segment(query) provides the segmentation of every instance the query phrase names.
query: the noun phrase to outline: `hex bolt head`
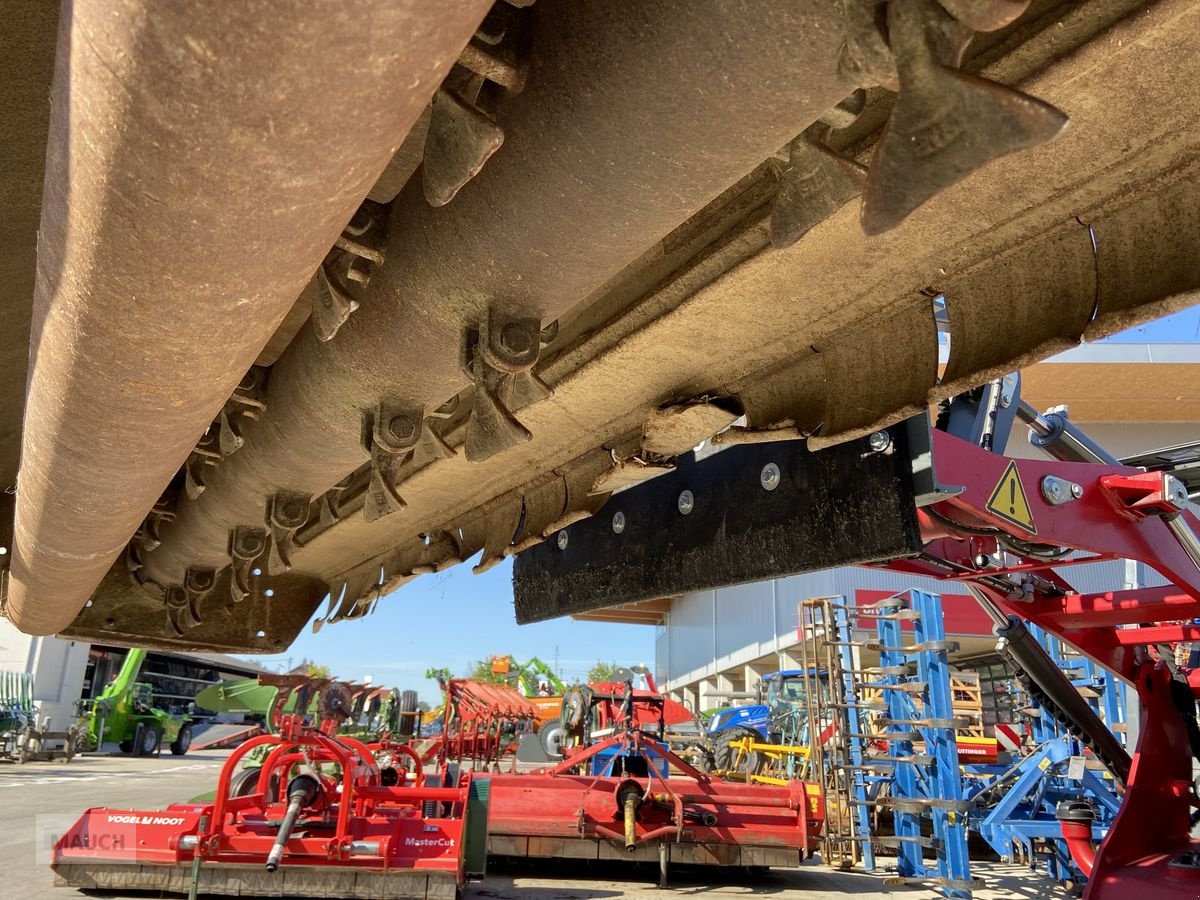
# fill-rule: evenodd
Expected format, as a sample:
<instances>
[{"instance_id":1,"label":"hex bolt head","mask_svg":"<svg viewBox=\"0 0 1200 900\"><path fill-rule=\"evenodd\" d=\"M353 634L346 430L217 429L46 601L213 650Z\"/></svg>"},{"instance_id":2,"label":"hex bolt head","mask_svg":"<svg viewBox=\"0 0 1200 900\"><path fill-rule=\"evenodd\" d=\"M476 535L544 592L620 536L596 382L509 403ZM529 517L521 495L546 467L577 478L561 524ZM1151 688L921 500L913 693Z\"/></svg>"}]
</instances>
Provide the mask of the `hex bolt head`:
<instances>
[{"instance_id":1,"label":"hex bolt head","mask_svg":"<svg viewBox=\"0 0 1200 900\"><path fill-rule=\"evenodd\" d=\"M567 548L569 541L569 536L567 530L560 530L557 535L556 542L557 546L560 551Z\"/></svg>"},{"instance_id":2,"label":"hex bolt head","mask_svg":"<svg viewBox=\"0 0 1200 900\"><path fill-rule=\"evenodd\" d=\"M1078 499L1082 498L1084 491L1083 486L1077 483L1071 483L1071 494L1074 499Z\"/></svg>"},{"instance_id":3,"label":"hex bolt head","mask_svg":"<svg viewBox=\"0 0 1200 900\"><path fill-rule=\"evenodd\" d=\"M695 504L694 496L691 491L686 489L678 495L677 505L678 511L683 515L688 515L693 511Z\"/></svg>"},{"instance_id":4,"label":"hex bolt head","mask_svg":"<svg viewBox=\"0 0 1200 900\"><path fill-rule=\"evenodd\" d=\"M781 472L778 465L772 462L765 465L760 472L760 483L763 488L768 491L773 491L778 487L781 481Z\"/></svg>"},{"instance_id":5,"label":"hex bolt head","mask_svg":"<svg viewBox=\"0 0 1200 900\"><path fill-rule=\"evenodd\" d=\"M391 418L388 423L388 430L390 434L395 440L406 441L412 438L416 430L416 425L411 417L403 415L396 415Z\"/></svg>"},{"instance_id":6,"label":"hex bolt head","mask_svg":"<svg viewBox=\"0 0 1200 900\"><path fill-rule=\"evenodd\" d=\"M883 453L891 447L892 441L890 435L885 431L879 431L871 434L868 439L868 444L871 450L877 453Z\"/></svg>"},{"instance_id":7,"label":"hex bolt head","mask_svg":"<svg viewBox=\"0 0 1200 900\"><path fill-rule=\"evenodd\" d=\"M625 530L626 524L626 518L624 512L618 511L614 513L612 520L612 529L614 533L621 534Z\"/></svg>"},{"instance_id":8,"label":"hex bolt head","mask_svg":"<svg viewBox=\"0 0 1200 900\"><path fill-rule=\"evenodd\" d=\"M516 322L509 322L502 327L500 335L501 346L510 353L521 354L528 352L533 343L534 337L530 329L524 325Z\"/></svg>"}]
</instances>

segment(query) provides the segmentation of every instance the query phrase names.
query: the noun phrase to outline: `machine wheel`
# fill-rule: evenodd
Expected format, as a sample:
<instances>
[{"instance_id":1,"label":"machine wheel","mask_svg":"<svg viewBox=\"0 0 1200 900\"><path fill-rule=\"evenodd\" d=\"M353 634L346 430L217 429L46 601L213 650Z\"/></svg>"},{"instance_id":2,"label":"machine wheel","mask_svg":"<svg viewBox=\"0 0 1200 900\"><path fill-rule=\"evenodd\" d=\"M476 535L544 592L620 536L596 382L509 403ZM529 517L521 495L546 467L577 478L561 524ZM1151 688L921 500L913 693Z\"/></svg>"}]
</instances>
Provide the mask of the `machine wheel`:
<instances>
[{"instance_id":1,"label":"machine wheel","mask_svg":"<svg viewBox=\"0 0 1200 900\"><path fill-rule=\"evenodd\" d=\"M563 719L572 733L579 732L584 721L589 705L580 689L573 689L564 699L562 707L563 711Z\"/></svg>"},{"instance_id":2,"label":"machine wheel","mask_svg":"<svg viewBox=\"0 0 1200 900\"><path fill-rule=\"evenodd\" d=\"M158 752L161 740L161 733L154 725L144 725L141 729L140 735L136 736L133 751L134 756L153 756Z\"/></svg>"},{"instance_id":3,"label":"machine wheel","mask_svg":"<svg viewBox=\"0 0 1200 900\"><path fill-rule=\"evenodd\" d=\"M562 745L565 732L561 719L556 717L543 722L538 732L539 739L544 752L553 759L561 758L562 754Z\"/></svg>"},{"instance_id":4,"label":"machine wheel","mask_svg":"<svg viewBox=\"0 0 1200 900\"><path fill-rule=\"evenodd\" d=\"M711 773L716 770L714 755L711 748L701 743L693 743L687 747L681 755L688 762L702 772Z\"/></svg>"},{"instance_id":5,"label":"machine wheel","mask_svg":"<svg viewBox=\"0 0 1200 900\"><path fill-rule=\"evenodd\" d=\"M192 726L189 724L184 724L180 730L175 740L170 745L170 751L173 755L182 756L188 752L192 739Z\"/></svg>"},{"instance_id":6,"label":"machine wheel","mask_svg":"<svg viewBox=\"0 0 1200 900\"><path fill-rule=\"evenodd\" d=\"M741 727L733 727L721 731L714 741L713 760L716 769L725 772L733 771L757 773L762 765L761 755L755 750L744 756L731 746L734 742L747 738L751 738L756 741L761 741L761 736L754 730Z\"/></svg>"},{"instance_id":7,"label":"machine wheel","mask_svg":"<svg viewBox=\"0 0 1200 900\"><path fill-rule=\"evenodd\" d=\"M406 690L401 693L399 707L400 715L398 725L398 734L402 737L412 737L415 731L416 716L411 714L416 712L418 707L418 696L415 690Z\"/></svg>"},{"instance_id":8,"label":"machine wheel","mask_svg":"<svg viewBox=\"0 0 1200 900\"><path fill-rule=\"evenodd\" d=\"M230 797L248 796L257 790L258 782L261 772L261 767L256 766L242 769L232 780L230 786ZM268 789L268 801L277 800L279 793L279 773L275 772L269 780Z\"/></svg>"}]
</instances>

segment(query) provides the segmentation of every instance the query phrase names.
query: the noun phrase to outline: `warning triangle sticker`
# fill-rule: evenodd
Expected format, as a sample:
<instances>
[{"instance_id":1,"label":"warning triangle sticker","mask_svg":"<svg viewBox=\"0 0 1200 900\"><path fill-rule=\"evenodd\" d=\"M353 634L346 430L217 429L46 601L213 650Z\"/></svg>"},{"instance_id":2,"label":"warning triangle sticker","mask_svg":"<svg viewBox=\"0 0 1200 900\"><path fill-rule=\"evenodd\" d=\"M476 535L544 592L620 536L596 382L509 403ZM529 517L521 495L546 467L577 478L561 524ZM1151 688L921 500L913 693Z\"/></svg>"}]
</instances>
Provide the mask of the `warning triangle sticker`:
<instances>
[{"instance_id":1,"label":"warning triangle sticker","mask_svg":"<svg viewBox=\"0 0 1200 900\"><path fill-rule=\"evenodd\" d=\"M985 508L991 513L1006 521L1035 534L1037 533L1029 503L1021 482L1020 476L1014 462L1010 461L989 499Z\"/></svg>"}]
</instances>

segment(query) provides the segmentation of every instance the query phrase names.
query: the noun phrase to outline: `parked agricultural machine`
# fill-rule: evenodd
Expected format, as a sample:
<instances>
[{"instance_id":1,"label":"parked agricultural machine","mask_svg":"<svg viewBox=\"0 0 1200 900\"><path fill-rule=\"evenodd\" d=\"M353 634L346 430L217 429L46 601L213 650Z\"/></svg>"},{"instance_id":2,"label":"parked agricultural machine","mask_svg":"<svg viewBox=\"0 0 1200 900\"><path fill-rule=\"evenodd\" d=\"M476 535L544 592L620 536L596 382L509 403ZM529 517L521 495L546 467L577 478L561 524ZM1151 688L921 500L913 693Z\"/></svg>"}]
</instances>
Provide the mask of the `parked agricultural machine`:
<instances>
[{"instance_id":1,"label":"parked agricultural machine","mask_svg":"<svg viewBox=\"0 0 1200 900\"><path fill-rule=\"evenodd\" d=\"M629 668L619 667L610 676L610 680L593 682L570 689L562 699L560 715L561 736L556 744L546 739L543 743L557 760L564 747L585 747L611 736L626 727L629 721L635 728L661 742L667 743L694 742L695 715L683 705L663 695L659 690L651 673L643 665Z\"/></svg>"},{"instance_id":2,"label":"parked agricultural machine","mask_svg":"<svg viewBox=\"0 0 1200 900\"><path fill-rule=\"evenodd\" d=\"M518 745L523 734L532 734L538 718L538 709L514 689L506 685L483 683L466 679L450 678L441 683L444 693L443 719L440 733L425 742L420 754L423 761L437 759L443 765L451 763L471 767L478 771L498 770L502 759L509 756L515 770Z\"/></svg>"},{"instance_id":3,"label":"parked agricultural machine","mask_svg":"<svg viewBox=\"0 0 1200 900\"><path fill-rule=\"evenodd\" d=\"M375 685L338 681L334 679L297 674L280 675L264 674L251 679L233 679L209 686L195 696L197 705L213 712L242 713L254 720L261 721L268 731L276 730L285 715L314 716L321 696L346 711L339 726L340 732L371 740L385 734L409 737L417 731L420 718L416 692Z\"/></svg>"},{"instance_id":4,"label":"parked agricultural machine","mask_svg":"<svg viewBox=\"0 0 1200 900\"><path fill-rule=\"evenodd\" d=\"M246 741L225 762L212 803L175 804L164 810L90 809L57 844L53 866L63 884L90 889L310 897L450 897L468 875L484 873L487 854L526 857L657 860L664 884L671 862L750 866L796 866L816 848L824 813L818 787L798 781L779 786L730 785L692 767L658 739L668 722L662 696L625 683L616 694L591 691L588 720L599 726L588 745L569 748L559 764L531 774L499 773L501 761L516 751L515 735L532 727L537 710L510 687L458 679L445 680L444 729L435 738L408 742L388 734L370 743L339 731L348 710L344 687L295 676L262 676L276 691L270 733ZM308 716L287 710L316 710Z\"/></svg>"},{"instance_id":5,"label":"parked agricultural machine","mask_svg":"<svg viewBox=\"0 0 1200 900\"><path fill-rule=\"evenodd\" d=\"M546 734L547 738L555 733L561 720L559 716L561 701L567 690L567 686L548 664L535 656L523 664L518 662L510 655L493 655L491 659L491 669L493 676L502 677L507 685L515 689L538 709L538 718L535 729Z\"/></svg>"},{"instance_id":6,"label":"parked agricultural machine","mask_svg":"<svg viewBox=\"0 0 1200 900\"><path fill-rule=\"evenodd\" d=\"M486 863L487 786L469 771L449 766L425 775L415 761L411 768L382 768L376 758L381 749L348 736L330 734L341 710L321 706L322 728L307 726L299 716L286 715L278 723L280 732L251 738L232 753L223 766L212 803L174 804L163 810L91 809L55 844L53 866L60 884L99 890L155 890L169 893L327 898L453 898L469 874L484 874ZM260 768L242 769L245 759L266 752Z\"/></svg>"},{"instance_id":7,"label":"parked agricultural machine","mask_svg":"<svg viewBox=\"0 0 1200 900\"><path fill-rule=\"evenodd\" d=\"M96 698L78 701L77 716L87 719L86 734L89 749L100 750L107 744L116 744L122 752L138 756L150 756L158 754L165 744L173 755L185 755L192 744L192 723L189 715L179 715L154 706L152 685L137 680L147 653L145 649L129 649L118 673Z\"/></svg>"},{"instance_id":8,"label":"parked agricultural machine","mask_svg":"<svg viewBox=\"0 0 1200 900\"><path fill-rule=\"evenodd\" d=\"M51 731L49 718L41 715L33 696L33 678L26 673L0 672L0 760L8 760L21 764L34 760L71 760L76 752L79 733L77 723L72 723L63 731Z\"/></svg>"},{"instance_id":9,"label":"parked agricultural machine","mask_svg":"<svg viewBox=\"0 0 1200 900\"><path fill-rule=\"evenodd\" d=\"M633 726L585 747L569 749L562 763L531 773L492 776L489 848L494 855L539 858L658 861L661 886L666 887L670 863L728 866L765 866L796 867L818 847L823 817L823 802L817 785L796 780L784 786L740 785L723 781L698 770L664 744Z\"/></svg>"}]
</instances>

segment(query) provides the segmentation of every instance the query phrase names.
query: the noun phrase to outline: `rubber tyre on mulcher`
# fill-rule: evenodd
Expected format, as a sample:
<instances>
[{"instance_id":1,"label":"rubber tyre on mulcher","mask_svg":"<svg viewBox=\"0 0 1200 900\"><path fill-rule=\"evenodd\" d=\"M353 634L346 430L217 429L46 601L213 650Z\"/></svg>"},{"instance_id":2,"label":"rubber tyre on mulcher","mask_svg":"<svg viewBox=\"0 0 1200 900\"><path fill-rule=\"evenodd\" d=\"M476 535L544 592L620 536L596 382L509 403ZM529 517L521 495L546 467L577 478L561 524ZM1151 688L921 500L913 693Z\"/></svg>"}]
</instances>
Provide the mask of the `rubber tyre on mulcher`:
<instances>
[{"instance_id":1,"label":"rubber tyre on mulcher","mask_svg":"<svg viewBox=\"0 0 1200 900\"><path fill-rule=\"evenodd\" d=\"M157 728L151 725L145 725L135 740L134 755L144 757L153 756L158 753L161 741L161 733Z\"/></svg>"},{"instance_id":2,"label":"rubber tyre on mulcher","mask_svg":"<svg viewBox=\"0 0 1200 900\"><path fill-rule=\"evenodd\" d=\"M540 725L538 736L544 751L553 761L562 757L562 744L565 733L561 719L556 717L545 721Z\"/></svg>"}]
</instances>

